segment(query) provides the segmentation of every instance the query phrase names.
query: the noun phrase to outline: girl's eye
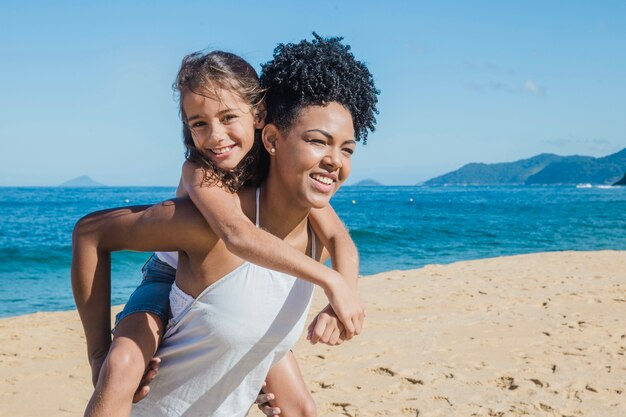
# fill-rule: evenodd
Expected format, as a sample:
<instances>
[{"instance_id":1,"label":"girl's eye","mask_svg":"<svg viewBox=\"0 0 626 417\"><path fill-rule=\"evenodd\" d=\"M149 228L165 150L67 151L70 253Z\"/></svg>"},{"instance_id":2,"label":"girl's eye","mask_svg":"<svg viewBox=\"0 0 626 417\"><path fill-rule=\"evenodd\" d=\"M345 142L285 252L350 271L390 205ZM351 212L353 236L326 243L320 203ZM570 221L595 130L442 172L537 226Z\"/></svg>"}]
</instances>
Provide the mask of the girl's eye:
<instances>
[{"instance_id":1,"label":"girl's eye","mask_svg":"<svg viewBox=\"0 0 626 417\"><path fill-rule=\"evenodd\" d=\"M350 148L343 148L342 151L343 152L348 155L350 156L354 153L354 149Z\"/></svg>"},{"instance_id":2,"label":"girl's eye","mask_svg":"<svg viewBox=\"0 0 626 417\"><path fill-rule=\"evenodd\" d=\"M206 123L201 121L197 121L199 122L194 122L190 127L193 129L202 127L206 125Z\"/></svg>"},{"instance_id":3,"label":"girl's eye","mask_svg":"<svg viewBox=\"0 0 626 417\"><path fill-rule=\"evenodd\" d=\"M233 114L227 114L222 117L222 122L228 122L233 120L237 118L237 116Z\"/></svg>"}]
</instances>

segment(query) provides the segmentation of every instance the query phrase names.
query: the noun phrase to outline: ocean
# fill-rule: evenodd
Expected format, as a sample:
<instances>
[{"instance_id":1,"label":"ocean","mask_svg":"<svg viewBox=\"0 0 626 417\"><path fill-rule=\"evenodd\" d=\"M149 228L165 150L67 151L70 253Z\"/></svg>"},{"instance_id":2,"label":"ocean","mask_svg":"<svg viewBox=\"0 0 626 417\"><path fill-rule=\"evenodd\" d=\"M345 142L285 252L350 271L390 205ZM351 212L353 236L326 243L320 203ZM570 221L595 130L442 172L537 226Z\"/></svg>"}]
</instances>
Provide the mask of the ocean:
<instances>
[{"instance_id":1,"label":"ocean","mask_svg":"<svg viewBox=\"0 0 626 417\"><path fill-rule=\"evenodd\" d=\"M360 251L362 275L369 275L393 269L411 269L434 263L443 264L457 261L544 251L577 250L626 249L626 187L595 188L519 186L507 187L384 187L343 187L333 199L332 204L347 226ZM66 310L74 308L70 284L71 234L74 223L88 212L111 207L155 203L172 197L174 187L34 188L0 188L0 317L14 316L33 312ZM120 252L113 255L112 278L112 304L124 303L141 278L140 268L149 255L143 253Z\"/></svg>"}]
</instances>

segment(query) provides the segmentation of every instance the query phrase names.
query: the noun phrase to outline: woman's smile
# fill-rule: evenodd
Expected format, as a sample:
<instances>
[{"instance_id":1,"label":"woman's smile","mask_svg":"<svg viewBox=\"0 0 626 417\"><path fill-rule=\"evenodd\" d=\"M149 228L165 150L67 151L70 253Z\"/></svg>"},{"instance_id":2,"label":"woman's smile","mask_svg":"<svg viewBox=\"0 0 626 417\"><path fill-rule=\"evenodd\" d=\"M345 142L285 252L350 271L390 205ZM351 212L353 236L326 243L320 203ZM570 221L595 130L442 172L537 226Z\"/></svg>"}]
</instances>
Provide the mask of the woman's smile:
<instances>
[{"instance_id":1,"label":"woman's smile","mask_svg":"<svg viewBox=\"0 0 626 417\"><path fill-rule=\"evenodd\" d=\"M326 193L331 193L334 189L334 185L337 181L336 177L335 175L315 173L310 175L313 180L314 187L320 191Z\"/></svg>"}]
</instances>

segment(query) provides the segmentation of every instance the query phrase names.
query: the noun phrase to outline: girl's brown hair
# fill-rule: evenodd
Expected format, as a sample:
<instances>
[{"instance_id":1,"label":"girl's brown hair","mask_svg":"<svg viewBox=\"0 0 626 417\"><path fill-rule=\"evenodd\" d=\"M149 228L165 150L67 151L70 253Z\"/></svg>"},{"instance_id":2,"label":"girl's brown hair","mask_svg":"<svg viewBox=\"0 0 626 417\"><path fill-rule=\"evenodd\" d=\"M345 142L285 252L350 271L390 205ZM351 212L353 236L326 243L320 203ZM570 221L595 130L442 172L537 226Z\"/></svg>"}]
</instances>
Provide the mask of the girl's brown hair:
<instances>
[{"instance_id":1,"label":"girl's brown hair","mask_svg":"<svg viewBox=\"0 0 626 417\"><path fill-rule=\"evenodd\" d=\"M237 166L233 171L226 171L217 167L213 161L195 147L191 131L187 123L187 117L182 106L183 96L187 91L200 95L211 97L217 97L217 90L221 88L230 90L241 97L249 105L257 118L258 105L263 101L264 91L260 86L257 73L249 63L237 55L222 51L212 51L207 53L201 52L195 52L184 57L173 88L179 95L180 114L182 122L184 144L186 149L185 158L201 167L204 172L203 185L211 186L216 185L224 187L234 193L245 184L254 184L260 182L267 170L267 156L264 149L260 144L259 131L255 135L255 143L250 151Z\"/></svg>"}]
</instances>

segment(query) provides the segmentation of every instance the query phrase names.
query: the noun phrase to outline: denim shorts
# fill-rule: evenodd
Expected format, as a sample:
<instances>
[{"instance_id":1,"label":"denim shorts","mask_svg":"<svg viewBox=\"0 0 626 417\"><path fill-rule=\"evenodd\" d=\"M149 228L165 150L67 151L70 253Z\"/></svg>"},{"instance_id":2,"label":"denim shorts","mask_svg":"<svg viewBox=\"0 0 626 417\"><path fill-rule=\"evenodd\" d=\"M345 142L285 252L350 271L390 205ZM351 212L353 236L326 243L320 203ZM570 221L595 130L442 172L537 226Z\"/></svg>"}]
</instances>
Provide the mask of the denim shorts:
<instances>
[{"instance_id":1,"label":"denim shorts","mask_svg":"<svg viewBox=\"0 0 626 417\"><path fill-rule=\"evenodd\" d=\"M116 315L115 326L127 316L140 312L145 312L157 315L161 320L164 327L167 325L169 318L169 295L171 287L175 280L176 270L168 264L162 261L154 253L142 267L143 280L131 295L128 301L122 311Z\"/></svg>"}]
</instances>

